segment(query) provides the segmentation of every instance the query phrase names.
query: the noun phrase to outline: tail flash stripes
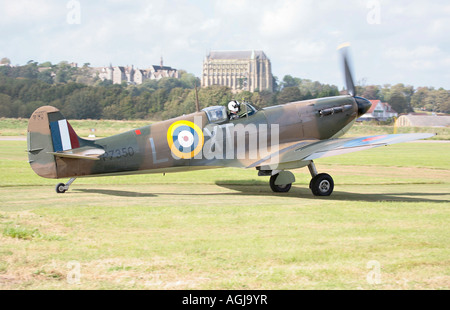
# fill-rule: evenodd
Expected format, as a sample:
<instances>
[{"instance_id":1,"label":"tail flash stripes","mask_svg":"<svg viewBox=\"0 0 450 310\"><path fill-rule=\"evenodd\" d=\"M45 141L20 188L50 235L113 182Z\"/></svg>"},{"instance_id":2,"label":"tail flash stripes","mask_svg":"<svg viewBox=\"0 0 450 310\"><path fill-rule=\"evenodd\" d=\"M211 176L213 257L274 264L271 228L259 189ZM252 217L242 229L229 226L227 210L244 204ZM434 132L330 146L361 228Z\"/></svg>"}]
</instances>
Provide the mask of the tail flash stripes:
<instances>
[{"instance_id":1,"label":"tail flash stripes","mask_svg":"<svg viewBox=\"0 0 450 310\"><path fill-rule=\"evenodd\" d=\"M79 148L80 144L77 136L75 132L71 126L66 119L62 119L54 122L50 122L50 127L53 144L54 151L57 152L69 150Z\"/></svg>"}]
</instances>

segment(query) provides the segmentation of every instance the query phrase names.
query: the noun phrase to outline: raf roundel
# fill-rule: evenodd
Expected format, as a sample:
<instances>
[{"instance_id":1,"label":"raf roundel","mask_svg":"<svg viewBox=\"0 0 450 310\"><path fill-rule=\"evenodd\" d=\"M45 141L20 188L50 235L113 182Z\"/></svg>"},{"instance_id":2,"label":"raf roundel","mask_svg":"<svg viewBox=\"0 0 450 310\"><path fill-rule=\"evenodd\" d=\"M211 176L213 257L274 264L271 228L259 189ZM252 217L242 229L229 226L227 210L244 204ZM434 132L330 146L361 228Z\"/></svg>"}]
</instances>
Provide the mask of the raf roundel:
<instances>
[{"instance_id":1,"label":"raf roundel","mask_svg":"<svg viewBox=\"0 0 450 310\"><path fill-rule=\"evenodd\" d=\"M204 141L204 137L201 129L197 125L192 122L183 120L184 121L178 121L172 124L169 128L167 132L167 141L173 155L181 159L188 159L192 158L200 152L203 146Z\"/></svg>"}]
</instances>

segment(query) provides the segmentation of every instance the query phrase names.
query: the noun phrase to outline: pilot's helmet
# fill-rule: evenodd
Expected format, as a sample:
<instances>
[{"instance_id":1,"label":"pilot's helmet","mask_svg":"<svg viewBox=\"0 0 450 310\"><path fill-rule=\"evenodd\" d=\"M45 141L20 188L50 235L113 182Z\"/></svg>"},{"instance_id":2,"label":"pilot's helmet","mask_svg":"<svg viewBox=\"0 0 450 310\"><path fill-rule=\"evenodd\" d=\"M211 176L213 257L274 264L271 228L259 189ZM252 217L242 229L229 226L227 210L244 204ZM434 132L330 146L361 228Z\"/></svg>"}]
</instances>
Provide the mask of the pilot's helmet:
<instances>
[{"instance_id":1,"label":"pilot's helmet","mask_svg":"<svg viewBox=\"0 0 450 310\"><path fill-rule=\"evenodd\" d=\"M228 109L232 112L236 112L235 113L239 112L240 106L239 102L235 100L231 101L230 101L228 105Z\"/></svg>"}]
</instances>

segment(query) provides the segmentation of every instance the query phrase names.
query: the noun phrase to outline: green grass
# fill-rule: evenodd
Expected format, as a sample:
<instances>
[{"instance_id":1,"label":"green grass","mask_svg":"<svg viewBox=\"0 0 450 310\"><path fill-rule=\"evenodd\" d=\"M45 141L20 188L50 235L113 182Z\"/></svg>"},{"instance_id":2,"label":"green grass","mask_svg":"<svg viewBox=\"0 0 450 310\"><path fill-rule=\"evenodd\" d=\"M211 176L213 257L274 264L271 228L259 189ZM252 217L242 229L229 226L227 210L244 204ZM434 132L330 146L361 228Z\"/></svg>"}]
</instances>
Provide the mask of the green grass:
<instances>
[{"instance_id":1,"label":"green grass","mask_svg":"<svg viewBox=\"0 0 450 310\"><path fill-rule=\"evenodd\" d=\"M4 228L3 233L3 237L8 237L26 240L38 239L45 240L54 241L54 240L58 241L63 240L63 238L59 236L51 235L45 235L41 234L37 228L34 228L22 227L19 225L14 226L14 227L8 225Z\"/></svg>"},{"instance_id":2,"label":"green grass","mask_svg":"<svg viewBox=\"0 0 450 310\"><path fill-rule=\"evenodd\" d=\"M130 121L108 120L69 120L72 126L80 137L87 137L93 133L96 137L105 137L124 132L151 124L153 121L143 120ZM0 136L26 136L27 133L28 119L18 119L0 118ZM95 129L94 133L90 129Z\"/></svg>"},{"instance_id":3,"label":"green grass","mask_svg":"<svg viewBox=\"0 0 450 310\"><path fill-rule=\"evenodd\" d=\"M3 236L27 240L31 240L32 239L40 236L40 235L37 229L32 229L21 227L5 227L3 231Z\"/></svg>"},{"instance_id":4,"label":"green grass","mask_svg":"<svg viewBox=\"0 0 450 310\"><path fill-rule=\"evenodd\" d=\"M356 123L349 131L346 135L346 137L356 137L361 136L376 135L393 134L395 129L393 125L389 126L375 125L364 123ZM397 127L396 129L397 133L436 133L437 135L427 140L450 140L450 127Z\"/></svg>"},{"instance_id":5,"label":"green grass","mask_svg":"<svg viewBox=\"0 0 450 310\"><path fill-rule=\"evenodd\" d=\"M318 160L316 164L319 171L330 173L336 182L334 195L324 198L313 197L308 187L310 176L306 169L294 170L297 180L288 194L275 194L270 191L267 177L257 177L256 170L224 169L198 171L161 175L144 175L77 179L66 194L58 195L53 191L57 180L47 180L34 175L26 160L26 141L0 141L0 232L0 289L450 289L450 228L450 167L448 143L407 143ZM369 284L366 278L371 269L366 266L373 259L381 265L381 284ZM71 261L80 264L80 284L71 284L67 279L74 270Z\"/></svg>"},{"instance_id":6,"label":"green grass","mask_svg":"<svg viewBox=\"0 0 450 310\"><path fill-rule=\"evenodd\" d=\"M80 137L87 137L92 134L91 129L95 129L94 134L98 137L105 137L124 132L153 123L153 121L143 120L126 121L110 120L69 120L72 126ZM0 136L26 136L26 132L28 123L28 119L20 119L0 118ZM394 126L380 126L364 123L356 123L345 136L348 137L372 135L391 134L394 132ZM440 128L414 127L398 127L396 133L419 133L426 132L437 133L437 136L430 138L430 140L450 140L450 127Z\"/></svg>"}]
</instances>

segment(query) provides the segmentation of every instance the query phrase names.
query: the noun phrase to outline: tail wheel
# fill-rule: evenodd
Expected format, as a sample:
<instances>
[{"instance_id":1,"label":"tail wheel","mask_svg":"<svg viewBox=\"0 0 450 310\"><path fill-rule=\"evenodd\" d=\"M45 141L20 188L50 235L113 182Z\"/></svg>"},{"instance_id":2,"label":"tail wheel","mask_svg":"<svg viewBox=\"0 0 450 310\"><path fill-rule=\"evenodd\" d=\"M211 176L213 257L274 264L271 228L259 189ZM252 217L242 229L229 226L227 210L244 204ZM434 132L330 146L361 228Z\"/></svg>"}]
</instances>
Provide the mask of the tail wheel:
<instances>
[{"instance_id":1,"label":"tail wheel","mask_svg":"<svg viewBox=\"0 0 450 310\"><path fill-rule=\"evenodd\" d=\"M275 182L278 176L278 174L271 176L270 181L270 186L273 192L288 192L291 188L292 183L280 185L276 185Z\"/></svg>"},{"instance_id":2,"label":"tail wheel","mask_svg":"<svg viewBox=\"0 0 450 310\"><path fill-rule=\"evenodd\" d=\"M313 177L310 183L310 188L312 192L315 196L329 196L333 192L334 186L334 182L331 176L325 173L324 173L316 175L314 178Z\"/></svg>"},{"instance_id":3,"label":"tail wheel","mask_svg":"<svg viewBox=\"0 0 450 310\"><path fill-rule=\"evenodd\" d=\"M64 183L61 183L57 184L55 189L57 193L65 193L66 191L66 185Z\"/></svg>"}]
</instances>

